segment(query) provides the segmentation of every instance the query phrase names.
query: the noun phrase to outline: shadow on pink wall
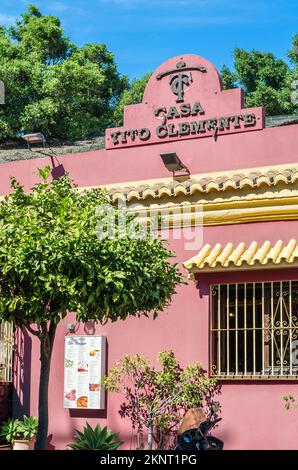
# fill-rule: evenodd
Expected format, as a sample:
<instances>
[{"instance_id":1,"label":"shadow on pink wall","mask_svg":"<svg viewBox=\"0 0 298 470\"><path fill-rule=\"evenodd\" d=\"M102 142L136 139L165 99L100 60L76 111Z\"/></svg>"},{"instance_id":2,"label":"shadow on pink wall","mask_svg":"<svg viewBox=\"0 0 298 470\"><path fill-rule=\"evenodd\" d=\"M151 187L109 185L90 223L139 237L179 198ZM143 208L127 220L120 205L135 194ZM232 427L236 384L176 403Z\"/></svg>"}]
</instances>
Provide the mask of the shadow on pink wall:
<instances>
[{"instance_id":1,"label":"shadow on pink wall","mask_svg":"<svg viewBox=\"0 0 298 470\"><path fill-rule=\"evenodd\" d=\"M32 340L28 333L25 329L17 329L15 334L14 355L14 360L13 377L14 381L13 386L13 413L15 417L23 417L23 415L30 415L31 378L31 362Z\"/></svg>"}]
</instances>

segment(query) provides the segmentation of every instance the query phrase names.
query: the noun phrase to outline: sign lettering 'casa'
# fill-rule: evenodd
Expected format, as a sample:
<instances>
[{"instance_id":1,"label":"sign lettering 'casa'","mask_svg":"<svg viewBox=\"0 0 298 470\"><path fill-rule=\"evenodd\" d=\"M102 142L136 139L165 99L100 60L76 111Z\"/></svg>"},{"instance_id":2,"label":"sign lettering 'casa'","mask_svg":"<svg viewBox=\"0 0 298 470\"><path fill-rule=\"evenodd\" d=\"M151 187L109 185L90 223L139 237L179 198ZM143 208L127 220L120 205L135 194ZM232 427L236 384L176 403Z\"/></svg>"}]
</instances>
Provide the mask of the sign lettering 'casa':
<instances>
[{"instance_id":1,"label":"sign lettering 'casa'","mask_svg":"<svg viewBox=\"0 0 298 470\"><path fill-rule=\"evenodd\" d=\"M211 136L216 138L219 134L242 132L249 130L259 129L263 128L263 112L262 108L242 109L240 90L221 90L220 80L214 68L208 67L195 63L188 65L181 59L174 68L166 69L152 75L144 94L144 101L140 104L126 107L127 112L124 116L124 127L115 129L107 129L106 136L106 149L122 148L150 143ZM156 107L154 93L158 96L164 96L165 105ZM216 115L217 109L216 103L221 111L225 109L229 112ZM201 98L197 100L200 85L202 89ZM195 56L187 56L191 58L200 59ZM211 84L208 90L208 78ZM197 82L199 82L197 88L193 88ZM143 126L135 125L144 122ZM186 96L190 98L185 102ZM225 93L229 93L228 97Z\"/></svg>"}]
</instances>

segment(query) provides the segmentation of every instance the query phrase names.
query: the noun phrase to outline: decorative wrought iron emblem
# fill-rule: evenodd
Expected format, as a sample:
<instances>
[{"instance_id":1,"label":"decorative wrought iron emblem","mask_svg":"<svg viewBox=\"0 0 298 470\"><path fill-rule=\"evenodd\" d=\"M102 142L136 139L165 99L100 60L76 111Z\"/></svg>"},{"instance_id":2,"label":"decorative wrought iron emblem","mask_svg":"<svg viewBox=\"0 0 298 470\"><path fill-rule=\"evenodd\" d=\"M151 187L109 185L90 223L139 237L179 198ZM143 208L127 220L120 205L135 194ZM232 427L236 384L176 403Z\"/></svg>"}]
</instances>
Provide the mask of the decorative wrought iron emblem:
<instances>
[{"instance_id":1,"label":"decorative wrought iron emblem","mask_svg":"<svg viewBox=\"0 0 298 470\"><path fill-rule=\"evenodd\" d=\"M169 82L173 93L178 96L177 97L176 102L182 102L184 97L184 86L190 86L190 82L194 81L193 80L192 77L192 73L189 71L182 71L184 72L179 72L171 74L169 78ZM178 63L176 68L183 68L183 65L180 65L185 63Z\"/></svg>"},{"instance_id":2,"label":"decorative wrought iron emblem","mask_svg":"<svg viewBox=\"0 0 298 470\"><path fill-rule=\"evenodd\" d=\"M169 83L171 87L172 92L177 96L176 102L178 103L184 101L184 88L190 86L191 82L193 82L193 79L191 71L195 71L206 72L206 68L202 66L194 67L187 67L185 62L181 61L176 64L176 70L171 70L157 75L156 79L159 80L168 75L169 75Z\"/></svg>"}]
</instances>

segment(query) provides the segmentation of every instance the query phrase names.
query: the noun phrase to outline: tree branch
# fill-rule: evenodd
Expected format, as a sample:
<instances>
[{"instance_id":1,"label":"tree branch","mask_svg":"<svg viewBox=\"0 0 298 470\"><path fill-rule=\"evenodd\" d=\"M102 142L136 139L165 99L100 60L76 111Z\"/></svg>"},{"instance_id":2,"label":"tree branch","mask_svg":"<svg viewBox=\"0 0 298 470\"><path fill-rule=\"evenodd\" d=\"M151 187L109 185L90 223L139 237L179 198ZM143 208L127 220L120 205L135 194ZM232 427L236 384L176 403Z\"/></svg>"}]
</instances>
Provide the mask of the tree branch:
<instances>
[{"instance_id":1,"label":"tree branch","mask_svg":"<svg viewBox=\"0 0 298 470\"><path fill-rule=\"evenodd\" d=\"M172 397L167 398L161 405L153 410L153 412L157 413L161 413L161 412L167 405L171 403L182 393L182 389L181 389Z\"/></svg>"},{"instance_id":2,"label":"tree branch","mask_svg":"<svg viewBox=\"0 0 298 470\"><path fill-rule=\"evenodd\" d=\"M29 322L25 322L24 325L27 330L32 334L35 336L36 336L40 338L41 335L39 331L37 330L36 330L30 326Z\"/></svg>"}]
</instances>

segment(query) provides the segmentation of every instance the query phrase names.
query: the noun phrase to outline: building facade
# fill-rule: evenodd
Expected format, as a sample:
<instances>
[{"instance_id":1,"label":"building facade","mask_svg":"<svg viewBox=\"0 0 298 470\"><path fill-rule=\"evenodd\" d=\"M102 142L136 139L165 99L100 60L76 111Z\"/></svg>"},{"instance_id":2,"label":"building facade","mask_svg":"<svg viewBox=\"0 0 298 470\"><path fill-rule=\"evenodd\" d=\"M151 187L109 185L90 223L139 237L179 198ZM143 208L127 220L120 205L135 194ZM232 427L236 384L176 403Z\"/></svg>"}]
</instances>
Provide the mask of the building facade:
<instances>
[{"instance_id":1,"label":"building facade","mask_svg":"<svg viewBox=\"0 0 298 470\"><path fill-rule=\"evenodd\" d=\"M36 168L52 165L54 176L58 168L67 171L80 188L106 187L112 204L122 203L146 225L157 215L161 217L163 230L182 270L189 278L188 284L179 287L170 307L156 319L136 318L103 326L79 325L76 335L104 335L107 339L107 362L110 367L125 354L141 353L154 360L158 351L172 349L183 364L200 361L210 376L216 376L221 384L222 420L215 435L224 441L226 449L297 449L298 416L295 410L286 411L283 404L283 395L296 395L298 379L298 142L298 124L266 128L263 108L243 108L243 95L240 89L222 90L219 73L209 61L195 55L184 55L169 60L155 71L147 84L142 103L125 107L123 128L107 130L105 149L61 156L54 160L48 157L0 164L1 195L10 192L9 178L12 174L29 190L37 180ZM64 389L64 337L68 334L67 323L75 323L75 314L71 312L58 328L52 360L49 401L49 449L63 449L73 438L73 428L82 428L85 422L106 424L115 432L119 430L127 448L135 445L130 423L120 418L118 411L123 397L112 394L108 395L105 408L101 410L67 409L63 407ZM36 339L18 330L15 334L16 351L13 369L13 413L37 415L38 402L39 351Z\"/></svg>"}]
</instances>

